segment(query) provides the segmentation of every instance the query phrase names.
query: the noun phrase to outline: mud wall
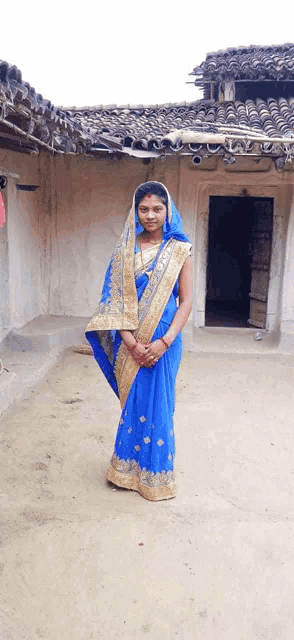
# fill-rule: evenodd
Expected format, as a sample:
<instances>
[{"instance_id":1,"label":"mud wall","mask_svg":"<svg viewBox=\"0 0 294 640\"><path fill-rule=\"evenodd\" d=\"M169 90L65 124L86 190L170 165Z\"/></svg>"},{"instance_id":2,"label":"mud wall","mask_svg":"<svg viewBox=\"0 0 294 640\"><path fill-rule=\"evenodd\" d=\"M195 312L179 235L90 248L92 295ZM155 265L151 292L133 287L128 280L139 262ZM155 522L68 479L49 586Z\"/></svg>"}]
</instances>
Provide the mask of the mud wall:
<instances>
[{"instance_id":1,"label":"mud wall","mask_svg":"<svg viewBox=\"0 0 294 640\"><path fill-rule=\"evenodd\" d=\"M32 184L38 184L38 158L13 152L0 151L0 173L5 171L9 173L7 186L3 192L6 209L6 223L0 230L0 266L1 270L0 285L0 341L2 341L9 331L14 327L20 327L38 315L44 312L41 293L41 263L40 258L42 249L40 241L40 226L41 222L39 202L37 192L29 192L19 191L16 187L17 183Z\"/></svg>"},{"instance_id":2,"label":"mud wall","mask_svg":"<svg viewBox=\"0 0 294 640\"><path fill-rule=\"evenodd\" d=\"M0 341L12 327L19 327L40 314L67 315L89 317L99 301L105 271L115 243L120 234L131 204L132 195L137 185L149 179L159 180L167 185L182 215L185 231L189 234L193 244L193 264L194 286L192 323L196 327L204 327L206 287L207 238L210 195L231 195L274 198L274 228L273 253L268 308L268 329L272 330L285 322L294 324L294 224L293 191L294 175L292 170L278 173L269 159L251 161L241 158L233 165L225 166L219 158L208 158L195 167L190 157L180 157L157 159L146 165L140 160L126 156L120 159L107 155L97 158L68 156L54 157L42 151L37 158L11 152L0 152L0 167L18 174L20 178L10 178L7 190L7 223L0 233L0 263L2 276L0 282ZM23 192L16 189L16 182L39 184L37 192Z\"/></svg>"}]
</instances>

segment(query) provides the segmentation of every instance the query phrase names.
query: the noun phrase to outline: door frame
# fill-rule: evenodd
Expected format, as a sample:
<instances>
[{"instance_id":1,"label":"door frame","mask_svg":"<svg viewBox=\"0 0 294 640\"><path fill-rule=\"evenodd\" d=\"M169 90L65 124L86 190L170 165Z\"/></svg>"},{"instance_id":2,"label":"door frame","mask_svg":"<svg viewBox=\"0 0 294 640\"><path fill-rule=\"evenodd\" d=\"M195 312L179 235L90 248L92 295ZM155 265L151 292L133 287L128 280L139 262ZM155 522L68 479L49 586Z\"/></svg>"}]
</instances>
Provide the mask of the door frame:
<instances>
[{"instance_id":1,"label":"door frame","mask_svg":"<svg viewBox=\"0 0 294 640\"><path fill-rule=\"evenodd\" d=\"M271 257L266 322L265 329L272 332L278 325L280 318L282 275L283 260L285 249L283 238L284 219L286 214L282 190L276 186L266 185L258 185L255 181L254 185L231 184L217 183L199 185L194 228L194 300L192 320L194 328L205 327L206 290L207 280L208 237L209 225L210 196L240 197L273 198L273 221Z\"/></svg>"}]
</instances>

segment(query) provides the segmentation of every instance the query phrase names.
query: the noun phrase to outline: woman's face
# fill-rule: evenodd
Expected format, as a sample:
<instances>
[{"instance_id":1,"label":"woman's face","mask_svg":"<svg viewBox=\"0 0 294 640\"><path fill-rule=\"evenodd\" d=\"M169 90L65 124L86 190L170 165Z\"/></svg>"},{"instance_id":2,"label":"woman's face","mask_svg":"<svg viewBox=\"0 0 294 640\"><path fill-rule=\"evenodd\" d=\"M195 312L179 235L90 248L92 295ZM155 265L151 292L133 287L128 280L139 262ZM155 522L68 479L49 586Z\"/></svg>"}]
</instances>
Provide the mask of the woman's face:
<instances>
[{"instance_id":1,"label":"woman's face","mask_svg":"<svg viewBox=\"0 0 294 640\"><path fill-rule=\"evenodd\" d=\"M146 231L152 232L159 229L163 227L166 217L166 206L158 196L151 194L147 194L140 202L138 206L138 215L140 222Z\"/></svg>"}]
</instances>

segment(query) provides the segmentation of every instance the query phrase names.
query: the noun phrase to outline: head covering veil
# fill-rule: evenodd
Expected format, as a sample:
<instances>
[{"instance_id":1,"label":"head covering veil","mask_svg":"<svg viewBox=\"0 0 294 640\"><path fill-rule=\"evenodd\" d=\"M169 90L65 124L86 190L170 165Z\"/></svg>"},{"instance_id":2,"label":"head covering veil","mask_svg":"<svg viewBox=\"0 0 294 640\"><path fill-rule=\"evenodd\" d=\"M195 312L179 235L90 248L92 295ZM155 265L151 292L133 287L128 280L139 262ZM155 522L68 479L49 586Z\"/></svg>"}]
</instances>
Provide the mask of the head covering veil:
<instances>
[{"instance_id":1,"label":"head covering veil","mask_svg":"<svg viewBox=\"0 0 294 640\"><path fill-rule=\"evenodd\" d=\"M139 235L143 230L143 228L139 221L138 214L138 206L141 200L148 194L156 195L163 198L166 204L167 212L166 220L163 229L163 242L167 242L170 238L174 238L180 241L186 242L190 242L190 241L187 235L183 233L182 226L182 221L179 213L167 189L162 183L154 181L149 181L138 186L135 192L133 200L133 205L135 213L136 227L136 235Z\"/></svg>"},{"instance_id":2,"label":"head covering veil","mask_svg":"<svg viewBox=\"0 0 294 640\"><path fill-rule=\"evenodd\" d=\"M173 238L181 242L190 242L188 236L183 232L181 217L166 187L160 182L153 181L140 184L134 193L132 206L121 235L116 245L108 267L106 273L101 300L97 309L86 329L86 336L93 348L95 357L116 394L118 395L117 384L114 371L115 349L115 343L117 339L117 332L121 330L136 330L138 326L138 301L134 271L134 258L136 238L143 230L138 218L138 204L147 193L158 195L166 199L167 214L163 229L163 239L161 247Z\"/></svg>"}]
</instances>

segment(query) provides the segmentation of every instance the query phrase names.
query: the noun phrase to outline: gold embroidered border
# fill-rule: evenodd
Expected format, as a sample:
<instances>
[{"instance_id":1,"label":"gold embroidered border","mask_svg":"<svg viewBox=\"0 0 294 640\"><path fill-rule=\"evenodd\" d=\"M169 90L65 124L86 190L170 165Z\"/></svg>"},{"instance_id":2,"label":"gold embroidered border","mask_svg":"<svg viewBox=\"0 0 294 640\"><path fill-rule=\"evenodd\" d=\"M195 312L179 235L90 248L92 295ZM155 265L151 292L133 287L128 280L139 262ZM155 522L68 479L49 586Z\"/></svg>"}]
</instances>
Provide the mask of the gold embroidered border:
<instances>
[{"instance_id":1,"label":"gold embroidered border","mask_svg":"<svg viewBox=\"0 0 294 640\"><path fill-rule=\"evenodd\" d=\"M126 325L130 324L133 325L137 323L138 311L138 301L134 273L134 258L135 236L135 200L133 200L133 204L129 218L130 218L128 235L125 255L124 254L123 275L122 285L124 316L124 326L120 329L128 329Z\"/></svg>"},{"instance_id":2,"label":"gold embroidered border","mask_svg":"<svg viewBox=\"0 0 294 640\"><path fill-rule=\"evenodd\" d=\"M112 275L110 285L110 295L109 300L106 304L101 302L98 308L87 327L85 331L113 330L111 329L124 330L134 330L138 325L138 303L134 272L135 219L135 210L133 204L124 229L116 245L112 258Z\"/></svg>"},{"instance_id":3,"label":"gold embroidered border","mask_svg":"<svg viewBox=\"0 0 294 640\"><path fill-rule=\"evenodd\" d=\"M114 452L106 475L107 479L118 486L137 491L145 498L154 501L168 499L176 496L175 476L174 471L161 472L157 473L147 471L141 468L139 464L134 460L127 460L119 459Z\"/></svg>"},{"instance_id":4,"label":"gold embroidered border","mask_svg":"<svg viewBox=\"0 0 294 640\"><path fill-rule=\"evenodd\" d=\"M100 315L98 314L93 316L86 328L86 332L93 331L100 331L116 329L125 330L133 330L138 327L138 319L135 323L133 319L129 319L124 315L119 315L115 316L109 315Z\"/></svg>"},{"instance_id":5,"label":"gold embroidered border","mask_svg":"<svg viewBox=\"0 0 294 640\"><path fill-rule=\"evenodd\" d=\"M115 370L115 374L118 384L119 394L121 406L122 410L129 393L134 380L140 368L140 367L135 361L132 356L129 352L124 342L122 341L116 360ZM122 386L123 381L124 379L127 394L122 395Z\"/></svg>"},{"instance_id":6,"label":"gold embroidered border","mask_svg":"<svg viewBox=\"0 0 294 640\"><path fill-rule=\"evenodd\" d=\"M141 325L135 333L136 338L141 342L146 343L150 341L156 329L170 296L180 271L190 251L190 244L176 241L173 246L173 252L168 266L158 286L149 308L147 315L144 317ZM115 373L118 384L121 407L123 408L127 399L134 380L140 367L136 363L123 342L118 353Z\"/></svg>"},{"instance_id":7,"label":"gold embroidered border","mask_svg":"<svg viewBox=\"0 0 294 640\"><path fill-rule=\"evenodd\" d=\"M173 289L182 267L189 253L190 246L188 243L176 242L173 248L173 252L170 262L153 298L147 316L144 318L139 330L140 334L140 339L143 343L149 341L152 337L163 313Z\"/></svg>"}]
</instances>

